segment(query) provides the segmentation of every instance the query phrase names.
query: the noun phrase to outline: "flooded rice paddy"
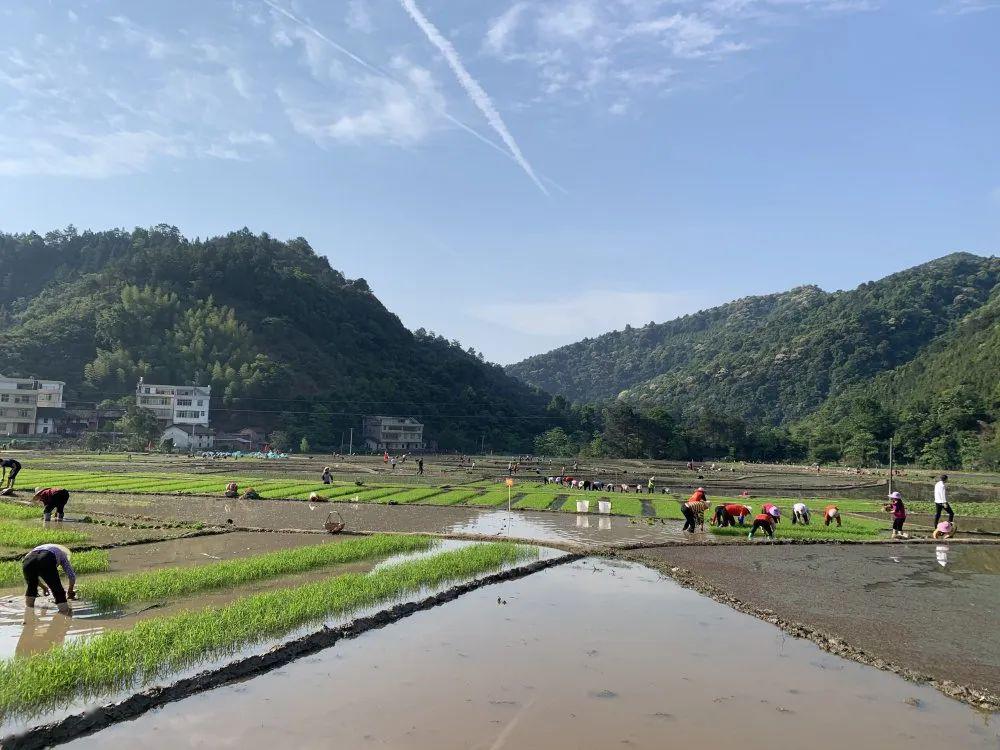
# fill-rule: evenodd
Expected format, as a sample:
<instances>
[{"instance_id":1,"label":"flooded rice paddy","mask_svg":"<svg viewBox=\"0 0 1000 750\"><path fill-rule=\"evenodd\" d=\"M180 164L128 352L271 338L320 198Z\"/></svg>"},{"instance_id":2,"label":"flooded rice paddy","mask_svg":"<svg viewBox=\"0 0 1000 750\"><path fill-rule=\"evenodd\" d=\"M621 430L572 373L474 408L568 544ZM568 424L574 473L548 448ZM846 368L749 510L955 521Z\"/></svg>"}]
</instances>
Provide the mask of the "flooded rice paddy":
<instances>
[{"instance_id":1,"label":"flooded rice paddy","mask_svg":"<svg viewBox=\"0 0 1000 750\"><path fill-rule=\"evenodd\" d=\"M263 748L280 745L298 748L375 747L439 750L466 748L660 748L671 746L763 748L807 746L814 750L841 750L845 747L911 748L997 748L999 717L980 714L927 688L823 652L808 641L792 639L766 623L684 589L645 567L592 558L482 590L251 680L177 702L68 745L75 748L130 748L139 743L148 750L205 747Z\"/></svg>"},{"instance_id":2,"label":"flooded rice paddy","mask_svg":"<svg viewBox=\"0 0 1000 750\"><path fill-rule=\"evenodd\" d=\"M249 501L202 497L157 496L155 503L149 503L137 511L130 496L98 496L93 507L90 493L74 496L74 512L99 512L224 525L231 521L234 526L277 529L320 529L330 511L340 512L349 530L409 532L414 533L470 533L527 538L539 541L618 544L628 542L670 541L682 538L681 523L674 521L650 523L646 520L613 516L579 515L568 513L499 510L449 506L385 505L373 503L313 503L286 501Z\"/></svg>"},{"instance_id":3,"label":"flooded rice paddy","mask_svg":"<svg viewBox=\"0 0 1000 750\"><path fill-rule=\"evenodd\" d=\"M1000 545L901 545L885 544L870 546L821 545L805 547L730 547L721 554L710 548L680 548L644 550L637 554L652 564L683 567L732 596L791 621L805 623L842 638L864 650L933 677L1000 692L1000 652L997 635L1000 618Z\"/></svg>"}]
</instances>

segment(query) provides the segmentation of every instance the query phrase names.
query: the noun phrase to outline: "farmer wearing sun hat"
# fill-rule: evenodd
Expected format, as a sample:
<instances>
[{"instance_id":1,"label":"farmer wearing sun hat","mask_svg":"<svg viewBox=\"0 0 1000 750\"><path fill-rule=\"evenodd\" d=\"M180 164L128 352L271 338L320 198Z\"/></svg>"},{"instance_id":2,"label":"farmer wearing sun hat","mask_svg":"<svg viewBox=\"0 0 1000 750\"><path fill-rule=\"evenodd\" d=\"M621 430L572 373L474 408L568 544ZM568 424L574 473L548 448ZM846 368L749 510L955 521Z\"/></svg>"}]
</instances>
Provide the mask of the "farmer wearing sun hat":
<instances>
[{"instance_id":1,"label":"farmer wearing sun hat","mask_svg":"<svg viewBox=\"0 0 1000 750\"><path fill-rule=\"evenodd\" d=\"M70 561L71 553L65 546L54 544L43 544L31 550L22 560L22 569L27 586L25 594L26 608L33 609L40 585L45 596L51 591L60 613L71 617L72 611L66 597L75 598L75 589L76 575ZM68 581L68 592L62 586L58 569L60 566L66 574Z\"/></svg>"},{"instance_id":2,"label":"farmer wearing sun hat","mask_svg":"<svg viewBox=\"0 0 1000 750\"><path fill-rule=\"evenodd\" d=\"M44 506L43 515L45 521L51 521L52 511L56 511L56 520L62 521L64 517L64 508L69 499L69 492L65 489L56 487L44 488L38 487L35 491L33 501L40 503Z\"/></svg>"},{"instance_id":3,"label":"farmer wearing sun hat","mask_svg":"<svg viewBox=\"0 0 1000 750\"><path fill-rule=\"evenodd\" d=\"M889 495L890 502L885 508L893 515L892 539L900 538L905 539L909 536L903 532L903 526L907 516L901 493L896 490Z\"/></svg>"}]
</instances>

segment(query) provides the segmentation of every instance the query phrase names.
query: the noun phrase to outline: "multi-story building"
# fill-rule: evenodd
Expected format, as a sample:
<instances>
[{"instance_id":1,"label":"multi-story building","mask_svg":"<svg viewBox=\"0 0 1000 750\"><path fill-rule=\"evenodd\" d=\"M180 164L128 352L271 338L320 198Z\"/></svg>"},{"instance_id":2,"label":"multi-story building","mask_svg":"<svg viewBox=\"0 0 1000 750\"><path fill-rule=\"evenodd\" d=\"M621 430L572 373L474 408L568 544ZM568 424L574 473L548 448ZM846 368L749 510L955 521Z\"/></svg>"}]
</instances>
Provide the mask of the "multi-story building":
<instances>
[{"instance_id":1,"label":"multi-story building","mask_svg":"<svg viewBox=\"0 0 1000 750\"><path fill-rule=\"evenodd\" d=\"M6 436L29 435L45 435L57 433L57 418L65 407L63 392L65 383L61 381L43 380L35 378L14 378L0 375L0 435Z\"/></svg>"},{"instance_id":2,"label":"multi-story building","mask_svg":"<svg viewBox=\"0 0 1000 750\"><path fill-rule=\"evenodd\" d=\"M167 424L194 425L209 426L211 386L188 386L147 384L140 378L136 391L136 402L138 406L151 410L156 414L158 421Z\"/></svg>"},{"instance_id":3,"label":"multi-story building","mask_svg":"<svg viewBox=\"0 0 1000 750\"><path fill-rule=\"evenodd\" d=\"M425 446L423 438L424 425L411 417L371 416L364 418L363 429L363 435L366 447L370 450L393 451L422 450Z\"/></svg>"}]
</instances>

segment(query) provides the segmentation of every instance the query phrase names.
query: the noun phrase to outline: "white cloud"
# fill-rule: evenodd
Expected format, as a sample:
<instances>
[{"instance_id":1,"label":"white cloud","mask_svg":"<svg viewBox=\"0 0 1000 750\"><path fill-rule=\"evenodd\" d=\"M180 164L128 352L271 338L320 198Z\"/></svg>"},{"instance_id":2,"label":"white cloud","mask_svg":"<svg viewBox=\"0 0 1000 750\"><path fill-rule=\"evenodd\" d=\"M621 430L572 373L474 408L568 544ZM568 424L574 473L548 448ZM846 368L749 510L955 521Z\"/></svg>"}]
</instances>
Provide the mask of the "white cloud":
<instances>
[{"instance_id":1,"label":"white cloud","mask_svg":"<svg viewBox=\"0 0 1000 750\"><path fill-rule=\"evenodd\" d=\"M96 134L80 132L68 126L59 126L55 130L36 137L16 140L0 136L0 176L43 175L65 177L102 178L145 170L157 158L164 156L178 157L184 154L186 148L174 138L150 131L124 131Z\"/></svg>"},{"instance_id":2,"label":"white cloud","mask_svg":"<svg viewBox=\"0 0 1000 750\"><path fill-rule=\"evenodd\" d=\"M951 0L940 7L940 12L960 15L964 15L992 10L1000 9L1000 2L997 0Z\"/></svg>"},{"instance_id":3,"label":"white cloud","mask_svg":"<svg viewBox=\"0 0 1000 750\"><path fill-rule=\"evenodd\" d=\"M500 54L505 50L509 38L516 29L527 7L526 2L517 2L501 15L493 19L487 31L484 45L487 50L494 54Z\"/></svg>"},{"instance_id":4,"label":"white cloud","mask_svg":"<svg viewBox=\"0 0 1000 750\"><path fill-rule=\"evenodd\" d=\"M540 95L534 98L534 103L596 103L610 109L626 95L637 100L641 92L657 97L675 88L674 82L695 81L719 61L750 50L772 37L775 29L787 31L804 22L822 23L828 16L873 11L881 5L880 0L603 0L539 0L532 3L519 2L486 26L482 50L507 64L524 66L535 74ZM968 3L992 3L1000 0L955 0Z\"/></svg>"},{"instance_id":5,"label":"white cloud","mask_svg":"<svg viewBox=\"0 0 1000 750\"><path fill-rule=\"evenodd\" d=\"M348 12L345 20L349 28L367 34L372 34L375 30L375 26L369 9L366 0L351 0L348 4Z\"/></svg>"},{"instance_id":6,"label":"white cloud","mask_svg":"<svg viewBox=\"0 0 1000 750\"><path fill-rule=\"evenodd\" d=\"M588 290L574 296L536 302L484 304L473 308L472 314L481 320L501 326L519 334L561 337L572 340L624 327L626 324L643 325L652 320L670 320L697 307L697 297L688 293L634 292L603 290Z\"/></svg>"},{"instance_id":7,"label":"white cloud","mask_svg":"<svg viewBox=\"0 0 1000 750\"><path fill-rule=\"evenodd\" d=\"M280 93L287 115L296 131L322 144L334 141L350 143L372 140L406 146L419 142L444 123L445 98L431 72L399 58L392 65L400 80L367 73L355 82L347 100L305 100L288 92Z\"/></svg>"}]
</instances>

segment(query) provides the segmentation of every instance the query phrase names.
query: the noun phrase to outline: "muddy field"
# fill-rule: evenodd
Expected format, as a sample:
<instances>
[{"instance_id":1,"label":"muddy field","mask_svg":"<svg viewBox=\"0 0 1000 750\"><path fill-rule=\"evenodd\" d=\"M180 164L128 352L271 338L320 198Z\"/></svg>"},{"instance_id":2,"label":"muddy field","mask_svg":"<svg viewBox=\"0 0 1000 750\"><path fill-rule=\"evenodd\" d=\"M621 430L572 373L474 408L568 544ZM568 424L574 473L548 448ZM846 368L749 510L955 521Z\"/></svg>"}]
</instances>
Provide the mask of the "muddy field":
<instances>
[{"instance_id":1,"label":"muddy field","mask_svg":"<svg viewBox=\"0 0 1000 750\"><path fill-rule=\"evenodd\" d=\"M727 548L724 555L707 548L658 548L631 553L664 571L676 567L690 571L699 580L744 603L764 616L775 615L790 624L801 623L836 637L869 654L941 681L952 681L1000 694L1000 640L997 635L1000 607L1000 545L972 546L944 545L846 547L835 545L799 547Z\"/></svg>"}]
</instances>

